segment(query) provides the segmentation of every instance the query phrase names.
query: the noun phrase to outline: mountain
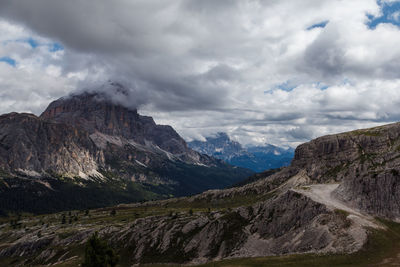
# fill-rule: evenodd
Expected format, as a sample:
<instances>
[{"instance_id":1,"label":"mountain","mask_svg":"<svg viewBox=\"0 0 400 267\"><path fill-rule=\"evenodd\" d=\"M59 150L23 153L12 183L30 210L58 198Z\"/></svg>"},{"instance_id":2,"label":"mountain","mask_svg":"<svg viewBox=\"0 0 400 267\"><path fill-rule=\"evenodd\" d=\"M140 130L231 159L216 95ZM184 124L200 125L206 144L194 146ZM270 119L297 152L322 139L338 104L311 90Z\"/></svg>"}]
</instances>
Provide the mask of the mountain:
<instances>
[{"instance_id":1,"label":"mountain","mask_svg":"<svg viewBox=\"0 0 400 267\"><path fill-rule=\"evenodd\" d=\"M231 140L227 134L219 131L215 137L206 137L206 141L195 140L188 142L188 146L197 151L201 153L220 158L226 161L231 159L233 157L242 155L246 154L246 150L242 146L241 144L235 141Z\"/></svg>"},{"instance_id":2,"label":"mountain","mask_svg":"<svg viewBox=\"0 0 400 267\"><path fill-rule=\"evenodd\" d=\"M12 211L26 211L40 213L69 209L97 207L128 202L196 194L208 189L221 188L234 184L253 173L249 170L230 166L224 162L191 150L186 143L172 127L165 125L157 125L151 117L139 115L136 109L130 109L111 100L106 93L92 92L85 92L59 99L51 103L40 117L30 114L11 113L0 116L0 213ZM110 90L124 90L119 84L111 84Z\"/></svg>"},{"instance_id":3,"label":"mountain","mask_svg":"<svg viewBox=\"0 0 400 267\"><path fill-rule=\"evenodd\" d=\"M294 155L294 150L290 148L286 149L268 144L264 146L250 146L245 148L239 143L230 139L226 133L220 132L214 137L206 137L206 141L193 140L195 141L188 142L188 146L194 150L222 160L232 165L250 169L256 172L261 172L270 169L278 168L289 165Z\"/></svg>"},{"instance_id":4,"label":"mountain","mask_svg":"<svg viewBox=\"0 0 400 267\"><path fill-rule=\"evenodd\" d=\"M242 186L219 190L210 190L194 196L92 210L87 215L74 211L70 217L78 219L67 224L61 222L62 213L38 217L13 217L11 225L3 224L0 235L0 260L0 264L6 265L15 264L46 265L50 264L77 265L82 261L85 241L96 231L121 255L121 266L152 263L195 264L224 260L214 264L220 266L345 266L397 266L400 250L400 212L400 122L379 127L320 137L297 147L294 158L290 165L279 170L267 172L254 177ZM21 224L30 225L21 231ZM118 216L109 215L114 211Z\"/></svg>"}]
</instances>

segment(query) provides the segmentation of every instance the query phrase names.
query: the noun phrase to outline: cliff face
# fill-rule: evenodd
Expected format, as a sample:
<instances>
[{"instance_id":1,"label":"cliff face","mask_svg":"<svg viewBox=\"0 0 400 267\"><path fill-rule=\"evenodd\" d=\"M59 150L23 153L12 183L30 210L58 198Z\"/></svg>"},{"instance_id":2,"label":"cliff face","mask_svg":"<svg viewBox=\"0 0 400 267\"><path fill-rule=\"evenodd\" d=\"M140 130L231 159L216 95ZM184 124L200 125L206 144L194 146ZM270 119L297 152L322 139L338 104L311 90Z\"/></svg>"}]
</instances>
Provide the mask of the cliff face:
<instances>
[{"instance_id":1,"label":"cliff face","mask_svg":"<svg viewBox=\"0 0 400 267\"><path fill-rule=\"evenodd\" d=\"M339 197L355 207L375 215L391 218L400 218L400 122L375 128L354 131L335 135L325 136L299 146L296 150L292 167L305 170L314 183L338 182L340 185L335 193Z\"/></svg>"},{"instance_id":2,"label":"cliff face","mask_svg":"<svg viewBox=\"0 0 400 267\"><path fill-rule=\"evenodd\" d=\"M157 125L151 117L138 115L137 110L132 110L117 104L111 102L104 93L84 93L79 95L74 95L54 101L48 107L40 116L42 119L72 125L83 128L91 134L98 132L111 136L117 136L132 140L140 144L145 145L146 141L151 142L163 149L174 154L185 153L190 152L185 142L170 125Z\"/></svg>"},{"instance_id":3,"label":"cliff face","mask_svg":"<svg viewBox=\"0 0 400 267\"><path fill-rule=\"evenodd\" d=\"M49 171L74 175L78 175L81 173L95 173L99 164L105 163L102 151L98 150L94 143L90 138L88 133L68 125L49 122L41 119L31 114L23 114L11 113L0 116L0 168L11 171L14 170L28 174L38 174Z\"/></svg>"}]
</instances>

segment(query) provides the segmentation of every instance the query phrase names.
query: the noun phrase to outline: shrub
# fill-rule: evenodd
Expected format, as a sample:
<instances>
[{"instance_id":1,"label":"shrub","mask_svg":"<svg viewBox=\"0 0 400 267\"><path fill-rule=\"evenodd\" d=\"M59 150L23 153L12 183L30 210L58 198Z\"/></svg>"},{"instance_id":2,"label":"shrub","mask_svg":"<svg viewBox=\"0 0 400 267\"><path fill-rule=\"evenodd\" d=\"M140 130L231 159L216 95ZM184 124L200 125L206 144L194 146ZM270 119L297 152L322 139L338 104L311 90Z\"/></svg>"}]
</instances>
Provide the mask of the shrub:
<instances>
[{"instance_id":1,"label":"shrub","mask_svg":"<svg viewBox=\"0 0 400 267\"><path fill-rule=\"evenodd\" d=\"M116 210L114 209L112 209L110 213L111 216L115 216L116 214Z\"/></svg>"}]
</instances>

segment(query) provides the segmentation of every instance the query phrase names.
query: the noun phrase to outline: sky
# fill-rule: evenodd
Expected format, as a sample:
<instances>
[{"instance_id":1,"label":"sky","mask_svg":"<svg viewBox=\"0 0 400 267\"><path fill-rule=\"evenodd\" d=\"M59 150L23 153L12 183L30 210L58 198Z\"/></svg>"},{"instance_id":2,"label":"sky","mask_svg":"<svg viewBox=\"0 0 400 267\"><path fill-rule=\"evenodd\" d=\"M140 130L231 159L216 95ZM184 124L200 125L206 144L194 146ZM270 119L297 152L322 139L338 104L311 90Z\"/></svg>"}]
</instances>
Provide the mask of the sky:
<instances>
[{"instance_id":1,"label":"sky","mask_svg":"<svg viewBox=\"0 0 400 267\"><path fill-rule=\"evenodd\" d=\"M243 144L271 144L294 147L318 136L400 121L400 0L305 0L301 1L283 0L105 0L2 0L0 4L0 113L16 112L29 112L39 115L51 101L74 92L96 88L112 90L104 84L111 80L121 83L129 90L129 96L124 103L131 108L137 108L141 114L152 116L158 124L171 124L186 140L201 139L222 131Z\"/></svg>"}]
</instances>

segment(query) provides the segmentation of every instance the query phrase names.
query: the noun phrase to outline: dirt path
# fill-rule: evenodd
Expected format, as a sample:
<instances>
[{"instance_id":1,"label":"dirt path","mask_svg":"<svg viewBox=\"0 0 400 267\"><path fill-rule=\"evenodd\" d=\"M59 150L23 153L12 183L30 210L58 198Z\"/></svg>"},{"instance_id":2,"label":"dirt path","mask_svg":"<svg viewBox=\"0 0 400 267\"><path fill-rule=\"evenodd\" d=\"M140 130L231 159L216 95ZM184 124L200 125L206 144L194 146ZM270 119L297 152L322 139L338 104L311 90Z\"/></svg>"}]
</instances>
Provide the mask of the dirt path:
<instances>
[{"instance_id":1,"label":"dirt path","mask_svg":"<svg viewBox=\"0 0 400 267\"><path fill-rule=\"evenodd\" d=\"M363 226L367 226L375 228L383 228L378 224L377 224L373 217L362 213L358 210L351 207L345 203L335 198L332 193L340 184L315 184L317 185L304 186L300 188L292 189L294 191L302 194L310 198L314 201L325 205L331 209L338 209L343 210L349 213L348 219L350 219L355 222Z\"/></svg>"}]
</instances>

